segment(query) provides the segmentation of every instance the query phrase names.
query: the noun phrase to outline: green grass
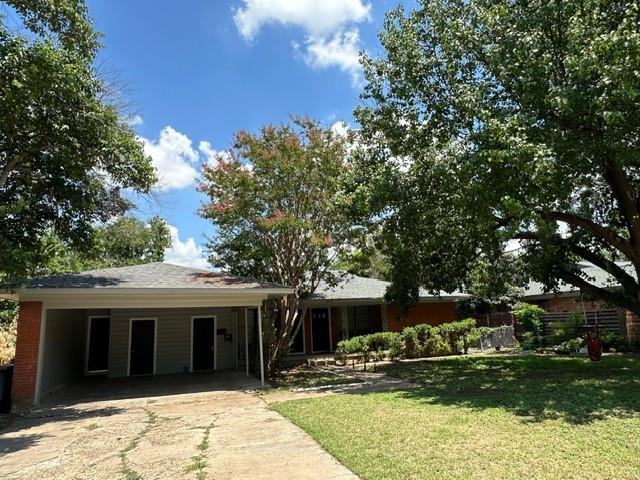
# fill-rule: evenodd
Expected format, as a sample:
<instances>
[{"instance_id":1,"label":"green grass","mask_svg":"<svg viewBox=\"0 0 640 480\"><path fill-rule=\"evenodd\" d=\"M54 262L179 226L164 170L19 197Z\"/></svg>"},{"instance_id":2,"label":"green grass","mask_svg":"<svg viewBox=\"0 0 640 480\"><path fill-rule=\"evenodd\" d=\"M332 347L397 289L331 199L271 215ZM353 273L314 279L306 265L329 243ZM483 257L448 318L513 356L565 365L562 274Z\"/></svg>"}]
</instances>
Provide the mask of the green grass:
<instances>
[{"instance_id":1,"label":"green grass","mask_svg":"<svg viewBox=\"0 0 640 480\"><path fill-rule=\"evenodd\" d=\"M310 366L299 366L282 372L276 377L271 380L271 384L275 387L285 389L307 388L332 385L340 385L352 383L359 383L361 380L354 378L336 374Z\"/></svg>"},{"instance_id":2,"label":"green grass","mask_svg":"<svg viewBox=\"0 0 640 480\"><path fill-rule=\"evenodd\" d=\"M388 392L340 395L276 403L274 408L305 430L341 462L364 479L635 479L640 478L640 358L632 356L606 356L598 364L582 358L524 356L486 356L449 358L413 363L392 364L384 368L388 374L417 382L421 388Z\"/></svg>"}]
</instances>

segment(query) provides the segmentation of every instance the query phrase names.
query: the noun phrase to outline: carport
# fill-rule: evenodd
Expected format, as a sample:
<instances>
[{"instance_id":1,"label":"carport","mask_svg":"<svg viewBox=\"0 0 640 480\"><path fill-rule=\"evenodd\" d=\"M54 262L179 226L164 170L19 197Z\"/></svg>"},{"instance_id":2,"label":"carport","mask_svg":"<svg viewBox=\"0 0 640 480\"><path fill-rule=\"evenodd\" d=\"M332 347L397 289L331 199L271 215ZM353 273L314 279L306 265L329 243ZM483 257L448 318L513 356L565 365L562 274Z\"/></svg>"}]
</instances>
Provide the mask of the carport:
<instances>
[{"instance_id":1,"label":"carport","mask_svg":"<svg viewBox=\"0 0 640 480\"><path fill-rule=\"evenodd\" d=\"M245 378L255 371L264 385L264 357L262 337L262 304L267 299L292 293L292 289L277 285L164 263L153 263L137 266L106 269L73 274L52 276L31 280L2 296L20 301L20 308L13 387L14 404L38 403L41 397L80 380L96 376L115 378L131 377L132 381L147 376L229 371L244 372Z\"/></svg>"}]
</instances>

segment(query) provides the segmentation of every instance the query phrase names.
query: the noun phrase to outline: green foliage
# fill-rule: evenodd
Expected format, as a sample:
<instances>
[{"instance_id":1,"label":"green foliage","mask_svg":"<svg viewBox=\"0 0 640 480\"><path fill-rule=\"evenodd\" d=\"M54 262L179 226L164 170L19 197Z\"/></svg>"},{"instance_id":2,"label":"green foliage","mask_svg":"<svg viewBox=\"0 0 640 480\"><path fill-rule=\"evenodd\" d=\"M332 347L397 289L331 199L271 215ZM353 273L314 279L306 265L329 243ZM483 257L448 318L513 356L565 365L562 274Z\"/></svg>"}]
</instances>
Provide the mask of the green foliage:
<instances>
[{"instance_id":1,"label":"green foliage","mask_svg":"<svg viewBox=\"0 0 640 480\"><path fill-rule=\"evenodd\" d=\"M10 0L6 2L17 13L12 18L22 29L7 25L4 12L0 14L0 159L0 270L9 279L22 278L39 260L33 256L38 250L42 236L50 230L65 243L84 250L91 244L92 225L121 214L132 205L122 194L123 189L147 193L156 181L154 168L141 143L110 100L110 88L97 74L94 64L98 50L98 34L94 31L83 1L65 0L50 2Z\"/></svg>"},{"instance_id":2,"label":"green foliage","mask_svg":"<svg viewBox=\"0 0 640 480\"><path fill-rule=\"evenodd\" d=\"M573 339L579 336L581 332L580 328L584 323L584 315L579 312L572 312L566 320L557 322L554 326L553 338L555 343L562 343L568 340Z\"/></svg>"},{"instance_id":3,"label":"green foliage","mask_svg":"<svg viewBox=\"0 0 640 480\"><path fill-rule=\"evenodd\" d=\"M35 263L24 269L26 275L33 276L57 274L109 267L118 267L160 261L164 260L164 250L171 246L171 238L168 226L165 221L156 216L147 223L132 217L123 216L105 225L93 227L92 235L95 240L91 247L79 250L67 244L51 231L44 232L36 251L31 256ZM15 352L16 324L18 309L17 303L0 299L0 364L12 360Z\"/></svg>"},{"instance_id":4,"label":"green foliage","mask_svg":"<svg viewBox=\"0 0 640 480\"><path fill-rule=\"evenodd\" d=\"M415 358L419 358L421 355L421 347L415 327L406 327L401 331L401 336L404 346L404 357L410 359Z\"/></svg>"},{"instance_id":5,"label":"green foliage","mask_svg":"<svg viewBox=\"0 0 640 480\"><path fill-rule=\"evenodd\" d=\"M448 343L451 353L455 354L468 353L470 335L475 332L475 319L471 318L466 319L455 322L451 322L440 325L440 334L443 338Z\"/></svg>"},{"instance_id":6,"label":"green foliage","mask_svg":"<svg viewBox=\"0 0 640 480\"><path fill-rule=\"evenodd\" d=\"M553 351L558 354L567 354L578 353L585 344L584 338L579 337L577 338L569 339L553 347Z\"/></svg>"},{"instance_id":7,"label":"green foliage","mask_svg":"<svg viewBox=\"0 0 640 480\"><path fill-rule=\"evenodd\" d=\"M516 319L523 327L525 331L523 338L522 346L524 350L529 350L537 348L543 345L544 341L544 327L542 321L545 312L540 306L524 303L518 303L512 312Z\"/></svg>"},{"instance_id":8,"label":"green foliage","mask_svg":"<svg viewBox=\"0 0 640 480\"><path fill-rule=\"evenodd\" d=\"M335 354L335 358L345 363L348 355L358 355L362 357L364 361L368 361L370 354L370 348L368 336L357 336L338 342Z\"/></svg>"},{"instance_id":9,"label":"green foliage","mask_svg":"<svg viewBox=\"0 0 640 480\"><path fill-rule=\"evenodd\" d=\"M550 290L563 280L598 298L640 313L639 281L614 261L628 259L640 268L640 158L638 154L640 122L638 79L640 68L639 3L603 0L570 1L452 0L419 0L413 12L399 6L387 14L380 36L382 52L378 58L364 57L363 64L366 83L355 115L360 124L360 149L353 152L357 166L352 170L350 184L359 197L353 204L356 219L382 224L381 250L390 260L391 295L401 303L415 302L420 288L450 291L471 283L478 258L497 265L509 240L520 242L519 258L528 273ZM608 271L623 288L617 290L602 288L583 275L579 262L589 261ZM481 283L502 295L488 276Z\"/></svg>"},{"instance_id":10,"label":"green foliage","mask_svg":"<svg viewBox=\"0 0 640 480\"><path fill-rule=\"evenodd\" d=\"M394 361L398 359L403 355L404 349L404 344L402 338L400 334L397 333L393 335L390 343L388 352L388 356L390 360Z\"/></svg>"},{"instance_id":11,"label":"green foliage","mask_svg":"<svg viewBox=\"0 0 640 480\"><path fill-rule=\"evenodd\" d=\"M216 163L205 167L199 189L209 198L199 213L216 227L216 234L207 245L211 253L210 261L216 266L233 274L248 276L293 287L294 296L282 300L277 333L269 349L269 372L277 369L281 352L286 348L300 299L313 293L320 282L335 283L336 278L331 269L339 255L347 249L353 230L351 220L343 213L342 202L347 200L342 193L342 179L345 169L345 158L348 139L310 119L294 118L291 124L263 127L257 135L242 131L235 135L233 148L225 155L220 155Z\"/></svg>"},{"instance_id":12,"label":"green foliage","mask_svg":"<svg viewBox=\"0 0 640 480\"><path fill-rule=\"evenodd\" d=\"M603 346L603 351L608 352L614 351L617 352L628 352L631 350L631 346L625 337L619 334L610 331L606 331L601 334L601 339Z\"/></svg>"}]
</instances>

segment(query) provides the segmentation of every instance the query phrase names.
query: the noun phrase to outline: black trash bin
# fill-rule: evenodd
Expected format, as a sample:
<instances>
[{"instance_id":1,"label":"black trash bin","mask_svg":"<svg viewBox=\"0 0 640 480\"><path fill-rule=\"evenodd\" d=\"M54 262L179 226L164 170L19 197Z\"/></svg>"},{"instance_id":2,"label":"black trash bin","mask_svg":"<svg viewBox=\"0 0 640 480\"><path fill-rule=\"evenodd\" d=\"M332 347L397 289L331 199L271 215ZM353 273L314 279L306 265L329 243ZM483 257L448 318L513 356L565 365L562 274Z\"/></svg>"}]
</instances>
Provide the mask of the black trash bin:
<instances>
[{"instance_id":1,"label":"black trash bin","mask_svg":"<svg viewBox=\"0 0 640 480\"><path fill-rule=\"evenodd\" d=\"M11 394L13 371L14 365L6 365L4 366L0 366L0 413L9 413L11 409Z\"/></svg>"}]
</instances>

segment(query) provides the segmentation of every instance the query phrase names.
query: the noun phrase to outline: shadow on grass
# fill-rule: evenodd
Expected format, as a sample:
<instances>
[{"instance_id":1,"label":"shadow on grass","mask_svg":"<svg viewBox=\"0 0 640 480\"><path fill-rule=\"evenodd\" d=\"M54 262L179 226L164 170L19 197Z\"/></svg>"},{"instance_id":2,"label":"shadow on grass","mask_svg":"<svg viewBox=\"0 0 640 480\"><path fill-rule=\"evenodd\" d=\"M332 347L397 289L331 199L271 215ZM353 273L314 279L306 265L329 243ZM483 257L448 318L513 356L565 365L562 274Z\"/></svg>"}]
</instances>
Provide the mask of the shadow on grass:
<instances>
[{"instance_id":1,"label":"shadow on grass","mask_svg":"<svg viewBox=\"0 0 640 480\"><path fill-rule=\"evenodd\" d=\"M584 424L607 418L624 418L640 414L640 358L636 356L606 356L599 362L592 362L584 358L547 357L531 355L516 356L499 356L455 357L411 363L399 363L385 366L381 369L387 374L419 384L419 388L398 391L400 397L430 404L461 406L478 410L494 408L504 409L531 422L558 419L574 424Z\"/></svg>"}]
</instances>

